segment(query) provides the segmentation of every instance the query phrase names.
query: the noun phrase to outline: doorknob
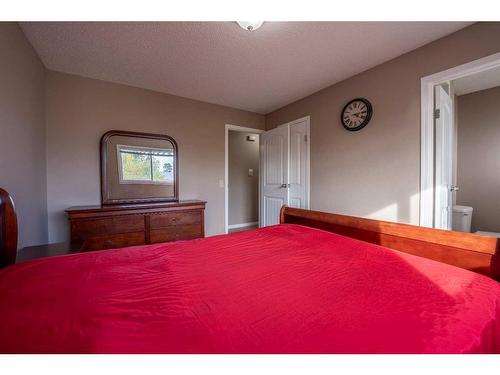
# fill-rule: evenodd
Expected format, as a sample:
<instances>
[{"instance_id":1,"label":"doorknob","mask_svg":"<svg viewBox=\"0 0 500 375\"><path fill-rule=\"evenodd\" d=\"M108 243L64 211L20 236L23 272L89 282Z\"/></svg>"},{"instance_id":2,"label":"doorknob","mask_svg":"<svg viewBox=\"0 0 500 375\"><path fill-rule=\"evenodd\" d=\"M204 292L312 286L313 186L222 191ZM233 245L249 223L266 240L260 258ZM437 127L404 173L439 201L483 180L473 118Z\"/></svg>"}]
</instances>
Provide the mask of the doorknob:
<instances>
[{"instance_id":1,"label":"doorknob","mask_svg":"<svg viewBox=\"0 0 500 375\"><path fill-rule=\"evenodd\" d=\"M287 184L283 184L279 187L282 188L287 188Z\"/></svg>"},{"instance_id":2,"label":"doorknob","mask_svg":"<svg viewBox=\"0 0 500 375\"><path fill-rule=\"evenodd\" d=\"M450 191L453 192L459 191L459 187L456 185L451 185L450 187Z\"/></svg>"}]
</instances>

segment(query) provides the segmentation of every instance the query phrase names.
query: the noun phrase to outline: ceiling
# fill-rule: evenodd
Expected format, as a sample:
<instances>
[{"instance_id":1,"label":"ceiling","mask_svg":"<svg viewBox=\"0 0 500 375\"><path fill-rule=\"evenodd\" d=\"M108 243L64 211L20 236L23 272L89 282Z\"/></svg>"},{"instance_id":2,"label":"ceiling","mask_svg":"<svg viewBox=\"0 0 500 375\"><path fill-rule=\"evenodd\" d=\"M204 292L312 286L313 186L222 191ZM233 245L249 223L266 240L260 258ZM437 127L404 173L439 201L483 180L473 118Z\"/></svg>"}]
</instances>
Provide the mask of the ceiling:
<instances>
[{"instance_id":1,"label":"ceiling","mask_svg":"<svg viewBox=\"0 0 500 375\"><path fill-rule=\"evenodd\" d=\"M234 22L22 22L21 27L48 69L154 90L208 102L265 114L326 87L458 30L471 23L460 22L267 22L258 30L251 32L243 30Z\"/></svg>"},{"instance_id":2,"label":"ceiling","mask_svg":"<svg viewBox=\"0 0 500 375\"><path fill-rule=\"evenodd\" d=\"M495 68L490 69L474 74L457 79L453 81L453 90L456 95L463 95L491 88L500 86L500 66Z\"/></svg>"}]
</instances>

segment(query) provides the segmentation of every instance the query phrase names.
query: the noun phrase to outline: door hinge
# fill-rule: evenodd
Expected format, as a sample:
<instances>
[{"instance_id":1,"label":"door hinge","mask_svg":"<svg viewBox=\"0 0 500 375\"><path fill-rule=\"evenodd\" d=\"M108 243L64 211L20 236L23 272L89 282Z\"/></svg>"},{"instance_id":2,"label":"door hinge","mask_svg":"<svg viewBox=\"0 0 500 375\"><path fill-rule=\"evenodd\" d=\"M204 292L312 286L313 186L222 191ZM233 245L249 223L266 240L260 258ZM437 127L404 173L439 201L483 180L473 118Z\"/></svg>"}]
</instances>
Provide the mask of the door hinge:
<instances>
[{"instance_id":1,"label":"door hinge","mask_svg":"<svg viewBox=\"0 0 500 375\"><path fill-rule=\"evenodd\" d=\"M439 119L440 117L440 109L435 109L434 112L433 117L434 115L434 119Z\"/></svg>"}]
</instances>

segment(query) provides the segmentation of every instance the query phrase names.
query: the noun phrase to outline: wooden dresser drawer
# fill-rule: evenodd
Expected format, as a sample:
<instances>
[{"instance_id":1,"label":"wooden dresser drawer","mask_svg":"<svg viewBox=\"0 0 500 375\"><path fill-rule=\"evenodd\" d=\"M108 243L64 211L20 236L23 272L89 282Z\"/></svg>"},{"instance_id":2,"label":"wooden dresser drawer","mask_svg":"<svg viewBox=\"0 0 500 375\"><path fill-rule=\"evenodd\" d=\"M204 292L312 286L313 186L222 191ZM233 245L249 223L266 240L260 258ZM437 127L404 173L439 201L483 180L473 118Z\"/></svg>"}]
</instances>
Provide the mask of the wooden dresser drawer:
<instances>
[{"instance_id":1,"label":"wooden dresser drawer","mask_svg":"<svg viewBox=\"0 0 500 375\"><path fill-rule=\"evenodd\" d=\"M123 215L125 216L108 217L89 220L76 220L71 223L72 238L76 241L82 241L90 237L101 235L109 235L123 233L137 232L144 231L145 229L144 217L139 215Z\"/></svg>"},{"instance_id":2,"label":"wooden dresser drawer","mask_svg":"<svg viewBox=\"0 0 500 375\"><path fill-rule=\"evenodd\" d=\"M106 249L180 240L185 240L204 237L204 211L206 202L195 200L190 201L184 201L128 205L90 206L69 208L67 211L71 229L71 243L81 251Z\"/></svg>"},{"instance_id":3,"label":"wooden dresser drawer","mask_svg":"<svg viewBox=\"0 0 500 375\"><path fill-rule=\"evenodd\" d=\"M150 243L154 243L167 242L171 241L191 239L203 237L202 228L200 224L187 224L183 225L171 226L159 229L152 229L150 232Z\"/></svg>"},{"instance_id":4,"label":"wooden dresser drawer","mask_svg":"<svg viewBox=\"0 0 500 375\"><path fill-rule=\"evenodd\" d=\"M186 211L184 212L180 211L178 212L171 212L158 214L154 214L150 216L150 228L153 229L161 228L174 225L195 224L201 224L201 219L202 211Z\"/></svg>"},{"instance_id":5,"label":"wooden dresser drawer","mask_svg":"<svg viewBox=\"0 0 500 375\"><path fill-rule=\"evenodd\" d=\"M109 235L105 235L90 237L85 240L82 245L81 251L87 251L105 249L120 248L129 246L142 245L146 244L145 237L145 232L137 232L135 233L129 233Z\"/></svg>"}]
</instances>

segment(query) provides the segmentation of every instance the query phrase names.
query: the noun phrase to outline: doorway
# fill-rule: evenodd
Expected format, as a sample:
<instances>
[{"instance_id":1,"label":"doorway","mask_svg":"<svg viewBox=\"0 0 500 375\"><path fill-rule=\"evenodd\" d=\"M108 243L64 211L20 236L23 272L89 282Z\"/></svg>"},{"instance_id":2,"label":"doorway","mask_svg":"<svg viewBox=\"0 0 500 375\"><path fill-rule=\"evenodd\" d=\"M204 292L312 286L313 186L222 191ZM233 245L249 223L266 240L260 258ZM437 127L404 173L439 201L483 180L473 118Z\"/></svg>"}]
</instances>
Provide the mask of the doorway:
<instances>
[{"instance_id":1,"label":"doorway","mask_svg":"<svg viewBox=\"0 0 500 375\"><path fill-rule=\"evenodd\" d=\"M500 145L500 116L496 115L494 102L500 102L500 53L422 78L422 120L420 214L420 225L447 230L455 230L482 234L486 232L500 232L500 204L495 208L495 202L500 201L496 193L500 188L500 177L496 181L495 176L500 176L500 158L496 156ZM486 197L488 192L494 192L495 196Z\"/></svg>"},{"instance_id":2,"label":"doorway","mask_svg":"<svg viewBox=\"0 0 500 375\"><path fill-rule=\"evenodd\" d=\"M279 224L279 211L284 204L292 207L309 209L310 203L310 118L309 116L284 124L266 132L261 135L261 176L260 180L261 192L260 209L261 213L260 222L260 227Z\"/></svg>"},{"instance_id":3,"label":"doorway","mask_svg":"<svg viewBox=\"0 0 500 375\"><path fill-rule=\"evenodd\" d=\"M259 195L260 141L260 135L265 131L256 129L227 124L225 130L225 233L229 233L239 231L257 228L259 221Z\"/></svg>"}]
</instances>

